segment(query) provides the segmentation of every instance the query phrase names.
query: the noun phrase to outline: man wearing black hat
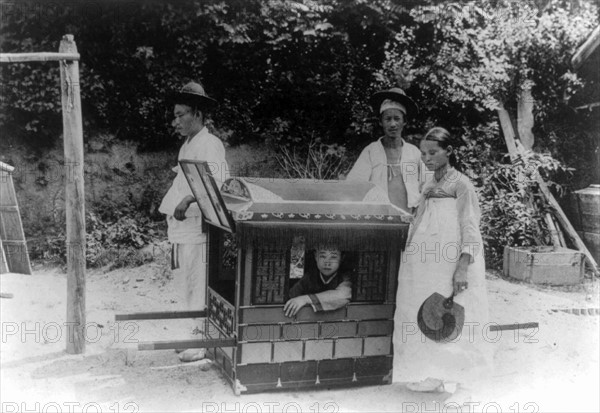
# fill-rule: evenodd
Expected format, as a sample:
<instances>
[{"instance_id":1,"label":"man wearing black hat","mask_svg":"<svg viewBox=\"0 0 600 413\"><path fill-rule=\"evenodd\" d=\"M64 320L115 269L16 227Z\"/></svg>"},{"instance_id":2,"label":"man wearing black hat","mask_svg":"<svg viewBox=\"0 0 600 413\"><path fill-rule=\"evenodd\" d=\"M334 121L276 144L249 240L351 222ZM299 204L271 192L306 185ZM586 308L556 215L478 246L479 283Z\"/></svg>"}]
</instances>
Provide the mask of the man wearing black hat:
<instances>
[{"instance_id":1,"label":"man wearing black hat","mask_svg":"<svg viewBox=\"0 0 600 413\"><path fill-rule=\"evenodd\" d=\"M183 310L200 310L206 308L206 235L202 231L202 215L182 170L177 166L173 169L177 174L172 185L162 201L159 211L167 216L168 238L172 245L172 264L174 279L181 296L184 300ZM194 82L189 82L178 92L170 96L169 103L173 108L173 118L172 125L184 141L179 152L178 161L183 159L207 161L213 177L219 186L225 180L228 169L224 146L220 139L210 133L205 125L206 113L216 106L216 101L207 96L201 84ZM178 355L181 361L194 361L204 358L205 349L188 349Z\"/></svg>"},{"instance_id":2,"label":"man wearing black hat","mask_svg":"<svg viewBox=\"0 0 600 413\"><path fill-rule=\"evenodd\" d=\"M418 107L414 101L406 95L401 88L394 88L378 92L371 97L371 102L374 112L378 114L385 135L368 145L361 153L358 159L347 176L347 180L362 181L370 181L385 190L391 202L406 211L410 212L418 206L420 185L425 179L426 167L422 164L420 151L417 147L404 141L402 137L402 132L408 117L414 117L418 112Z\"/></svg>"}]
</instances>

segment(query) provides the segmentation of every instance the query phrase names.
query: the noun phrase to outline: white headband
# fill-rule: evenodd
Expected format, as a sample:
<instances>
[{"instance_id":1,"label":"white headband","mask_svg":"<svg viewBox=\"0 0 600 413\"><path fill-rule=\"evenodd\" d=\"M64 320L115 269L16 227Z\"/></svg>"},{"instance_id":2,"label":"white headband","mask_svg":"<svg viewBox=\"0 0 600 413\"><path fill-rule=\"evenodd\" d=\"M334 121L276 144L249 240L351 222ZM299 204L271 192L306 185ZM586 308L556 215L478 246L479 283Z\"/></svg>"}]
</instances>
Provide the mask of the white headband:
<instances>
[{"instance_id":1,"label":"white headband","mask_svg":"<svg viewBox=\"0 0 600 413\"><path fill-rule=\"evenodd\" d=\"M389 99L385 99L382 103L380 107L380 114L384 112L385 110L390 109L397 109L403 112L405 116L407 112L405 106L401 104L400 103Z\"/></svg>"}]
</instances>

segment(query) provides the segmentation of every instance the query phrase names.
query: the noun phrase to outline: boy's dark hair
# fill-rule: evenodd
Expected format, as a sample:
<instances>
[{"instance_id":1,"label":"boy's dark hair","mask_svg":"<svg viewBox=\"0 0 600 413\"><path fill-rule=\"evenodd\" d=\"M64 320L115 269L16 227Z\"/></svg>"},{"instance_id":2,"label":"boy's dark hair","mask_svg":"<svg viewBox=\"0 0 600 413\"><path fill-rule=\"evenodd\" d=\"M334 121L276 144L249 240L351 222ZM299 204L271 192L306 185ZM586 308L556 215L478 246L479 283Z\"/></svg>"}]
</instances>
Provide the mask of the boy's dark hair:
<instances>
[{"instance_id":1,"label":"boy's dark hair","mask_svg":"<svg viewBox=\"0 0 600 413\"><path fill-rule=\"evenodd\" d=\"M312 250L315 252L322 251L337 251L342 252L341 250L336 243L328 242L326 243L320 243L314 246Z\"/></svg>"}]
</instances>

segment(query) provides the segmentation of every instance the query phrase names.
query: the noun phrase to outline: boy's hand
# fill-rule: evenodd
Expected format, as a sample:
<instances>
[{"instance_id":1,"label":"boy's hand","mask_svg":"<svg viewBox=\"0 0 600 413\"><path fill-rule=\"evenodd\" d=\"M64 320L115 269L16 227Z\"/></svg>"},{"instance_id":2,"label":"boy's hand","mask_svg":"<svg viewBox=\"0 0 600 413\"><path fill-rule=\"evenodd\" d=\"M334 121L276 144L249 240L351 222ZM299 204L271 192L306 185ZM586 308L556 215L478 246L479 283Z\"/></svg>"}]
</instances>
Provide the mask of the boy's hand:
<instances>
[{"instance_id":1,"label":"boy's hand","mask_svg":"<svg viewBox=\"0 0 600 413\"><path fill-rule=\"evenodd\" d=\"M283 309L284 313L286 317L294 317L301 308L305 306L310 304L311 301L308 295L303 295L291 299L286 302Z\"/></svg>"},{"instance_id":2,"label":"boy's hand","mask_svg":"<svg viewBox=\"0 0 600 413\"><path fill-rule=\"evenodd\" d=\"M189 207L191 203L195 201L195 198L191 196L186 196L177 206L175 209L174 215L173 215L176 220L183 221L186 217L186 212Z\"/></svg>"}]
</instances>

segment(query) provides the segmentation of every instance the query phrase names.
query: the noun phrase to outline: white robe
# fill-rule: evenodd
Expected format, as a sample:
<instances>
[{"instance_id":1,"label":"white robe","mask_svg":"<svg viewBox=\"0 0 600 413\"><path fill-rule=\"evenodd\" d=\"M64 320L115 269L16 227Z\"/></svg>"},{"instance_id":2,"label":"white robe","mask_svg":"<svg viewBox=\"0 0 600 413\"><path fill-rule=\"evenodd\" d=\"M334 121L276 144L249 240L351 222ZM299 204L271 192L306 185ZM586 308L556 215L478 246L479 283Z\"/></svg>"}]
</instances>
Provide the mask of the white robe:
<instances>
[{"instance_id":1,"label":"white robe","mask_svg":"<svg viewBox=\"0 0 600 413\"><path fill-rule=\"evenodd\" d=\"M173 216L176 206L187 196L193 194L181 167L177 166L172 169L178 173L163 200L158 210L167 216L168 232L168 239L174 246L172 254L174 281L181 300L180 309L185 310L200 310L205 308L207 282L206 235L202 231L202 213L197 203L193 201L186 212L186 218L182 221L176 220ZM219 188L224 180L228 177L229 171L225 156L225 149L220 139L213 135L204 127L200 132L181 146L178 156L178 161L184 159L208 161L211 172Z\"/></svg>"},{"instance_id":2,"label":"white robe","mask_svg":"<svg viewBox=\"0 0 600 413\"><path fill-rule=\"evenodd\" d=\"M364 148L359 157L346 177L346 181L360 181L371 182L381 188L388 194L388 162L384 147L380 138ZM402 178L406 188L407 194L408 207L411 208L418 206L419 200L420 186L430 177L426 173L426 169L421 160L420 150L415 146L403 140L402 150L400 164Z\"/></svg>"},{"instance_id":3,"label":"white robe","mask_svg":"<svg viewBox=\"0 0 600 413\"><path fill-rule=\"evenodd\" d=\"M489 333L488 316L488 307L482 239L479 230L479 208L475 191L468 178L451 168L441 182L430 182L425 187L414 224L411 228L406 248L402 255L398 283L393 341L394 345L393 382L419 381L430 377L442 380L471 383L489 375L492 361L490 342L495 333ZM435 291L447 297L453 294L453 275L462 252L469 252L473 258L468 267L468 289L454 296L454 302L463 306L465 310L465 322L461 335L451 342L436 342L424 336L419 329L417 322L418 311L423 302Z\"/></svg>"},{"instance_id":4,"label":"white robe","mask_svg":"<svg viewBox=\"0 0 600 413\"><path fill-rule=\"evenodd\" d=\"M162 200L159 211L167 216L168 230L168 238L171 243L194 244L201 244L205 242L205 236L202 232L202 213L197 203L193 202L186 212L186 219L178 222L173 216L175 208L186 196L193 194L183 172L177 165L173 169L177 174L169 190ZM185 159L208 161L213 176L219 188L228 175L229 171L226 159L224 146L220 139L209 133L206 126L190 140L185 142L181 147L178 156L178 161Z\"/></svg>"}]
</instances>

